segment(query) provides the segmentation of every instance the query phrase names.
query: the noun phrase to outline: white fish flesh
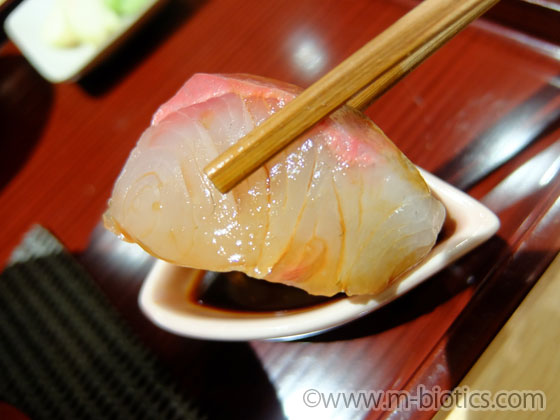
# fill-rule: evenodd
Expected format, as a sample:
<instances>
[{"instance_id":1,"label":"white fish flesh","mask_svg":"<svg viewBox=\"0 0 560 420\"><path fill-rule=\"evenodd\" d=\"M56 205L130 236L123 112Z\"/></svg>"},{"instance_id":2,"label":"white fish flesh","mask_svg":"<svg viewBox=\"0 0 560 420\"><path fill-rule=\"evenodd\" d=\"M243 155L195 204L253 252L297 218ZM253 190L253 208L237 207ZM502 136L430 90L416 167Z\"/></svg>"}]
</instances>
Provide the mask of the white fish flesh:
<instances>
[{"instance_id":1,"label":"white fish flesh","mask_svg":"<svg viewBox=\"0 0 560 420\"><path fill-rule=\"evenodd\" d=\"M343 107L308 132L227 194L221 194L203 173L205 165L296 96L300 89L291 85L253 76L196 74L155 113L151 125L142 135L117 180L104 218L106 226L125 240L137 243L154 256L179 265L214 271L241 271L252 277L299 287L312 294L330 296L340 292L350 295L377 293L422 259L434 245L445 218L445 208L433 195L417 170L371 120L351 108Z\"/></svg>"}]
</instances>

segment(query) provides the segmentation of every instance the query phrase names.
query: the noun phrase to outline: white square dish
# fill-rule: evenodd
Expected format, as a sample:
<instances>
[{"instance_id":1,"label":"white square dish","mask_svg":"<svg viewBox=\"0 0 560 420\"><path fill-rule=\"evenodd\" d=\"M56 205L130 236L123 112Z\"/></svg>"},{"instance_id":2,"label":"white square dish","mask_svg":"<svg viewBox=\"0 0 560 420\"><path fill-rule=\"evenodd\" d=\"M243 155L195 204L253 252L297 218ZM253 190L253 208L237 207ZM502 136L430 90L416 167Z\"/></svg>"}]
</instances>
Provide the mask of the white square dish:
<instances>
[{"instance_id":1,"label":"white square dish","mask_svg":"<svg viewBox=\"0 0 560 420\"><path fill-rule=\"evenodd\" d=\"M33 67L46 79L52 83L56 83L75 80L99 63L108 55L163 4L164 0L147 0L140 10L134 14L123 16L119 21L118 27L99 45L83 44L70 48L59 48L49 45L43 38L41 33L45 20L54 4L54 0L24 0L9 14L4 23L4 28L7 35L17 46Z\"/></svg>"},{"instance_id":2,"label":"white square dish","mask_svg":"<svg viewBox=\"0 0 560 420\"><path fill-rule=\"evenodd\" d=\"M455 223L452 232L440 239L424 260L379 295L346 297L303 309L269 312L241 312L223 311L190 302L185 297L190 284L195 279L197 270L177 266L161 261L156 263L144 282L139 297L139 304L145 315L157 325L170 332L183 336L205 339L232 341L263 339L287 340L313 335L336 327L370 313L402 295L447 266L494 235L500 226L498 218L486 207L468 195L425 171L420 171L436 196L442 201L447 210L447 218Z\"/></svg>"}]
</instances>

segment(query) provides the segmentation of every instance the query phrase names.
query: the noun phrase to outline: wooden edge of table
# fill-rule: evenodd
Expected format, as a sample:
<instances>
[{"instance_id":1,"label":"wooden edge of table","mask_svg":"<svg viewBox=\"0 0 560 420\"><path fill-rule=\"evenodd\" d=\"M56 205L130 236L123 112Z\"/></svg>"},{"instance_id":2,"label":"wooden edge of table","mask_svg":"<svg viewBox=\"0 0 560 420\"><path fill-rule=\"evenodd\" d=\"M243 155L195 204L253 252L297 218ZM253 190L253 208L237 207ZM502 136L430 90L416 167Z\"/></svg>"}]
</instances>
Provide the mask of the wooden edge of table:
<instances>
[{"instance_id":1,"label":"wooden edge of table","mask_svg":"<svg viewBox=\"0 0 560 420\"><path fill-rule=\"evenodd\" d=\"M533 392L544 392L546 405L545 411L549 413L560 412L560 402L551 396L560 395L560 385L556 379L560 368L560 360L557 353L557 345L560 340L560 307L557 300L560 295L560 253L554 260L475 364L461 382L459 388L468 387L471 391L489 391L495 396L499 391L525 390ZM449 410L440 410L434 418L440 420L468 419L472 420L485 418L489 413L473 409L464 398ZM541 418L543 411L496 411L492 412L492 419Z\"/></svg>"},{"instance_id":2,"label":"wooden edge of table","mask_svg":"<svg viewBox=\"0 0 560 420\"><path fill-rule=\"evenodd\" d=\"M499 256L502 261L499 268L488 273L461 314L431 351L402 389L415 396L421 387L432 389L437 386L443 390L451 390L457 386L530 290L557 255L560 241L560 224L556 222L560 217L560 199L557 195L558 188L554 188L536 216L521 236L504 252ZM380 418L387 419L428 419L435 415L434 410L404 410L399 407L383 414L373 413L368 419ZM501 308L496 308L496 302L500 302Z\"/></svg>"}]
</instances>

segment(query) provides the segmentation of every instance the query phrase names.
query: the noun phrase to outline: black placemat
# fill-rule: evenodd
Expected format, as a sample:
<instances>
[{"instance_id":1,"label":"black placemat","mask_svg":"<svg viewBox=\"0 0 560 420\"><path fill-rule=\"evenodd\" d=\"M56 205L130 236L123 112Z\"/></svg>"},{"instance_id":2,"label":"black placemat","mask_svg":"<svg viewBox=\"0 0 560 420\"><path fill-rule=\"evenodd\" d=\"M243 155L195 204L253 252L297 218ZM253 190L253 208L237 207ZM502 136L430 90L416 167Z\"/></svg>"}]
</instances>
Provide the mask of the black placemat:
<instances>
[{"instance_id":1,"label":"black placemat","mask_svg":"<svg viewBox=\"0 0 560 420\"><path fill-rule=\"evenodd\" d=\"M49 232L38 226L30 230L14 253L7 267L0 276L0 399L17 407L33 419L198 419L202 417L187 396L181 395L171 378L150 352L139 342L80 265Z\"/></svg>"}]
</instances>

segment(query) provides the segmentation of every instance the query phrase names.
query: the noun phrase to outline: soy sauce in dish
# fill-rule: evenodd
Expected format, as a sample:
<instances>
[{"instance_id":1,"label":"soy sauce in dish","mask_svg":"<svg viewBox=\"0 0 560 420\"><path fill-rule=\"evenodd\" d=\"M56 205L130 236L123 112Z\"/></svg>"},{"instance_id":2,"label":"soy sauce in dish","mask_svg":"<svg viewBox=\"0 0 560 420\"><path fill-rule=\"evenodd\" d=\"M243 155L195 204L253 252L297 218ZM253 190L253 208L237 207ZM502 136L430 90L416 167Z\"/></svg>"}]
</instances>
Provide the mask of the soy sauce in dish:
<instances>
[{"instance_id":1,"label":"soy sauce in dish","mask_svg":"<svg viewBox=\"0 0 560 420\"><path fill-rule=\"evenodd\" d=\"M271 312L302 309L332 301L338 297L313 296L298 288L251 278L240 272L219 273L208 271L197 280L198 284L193 287L188 297L191 302L221 310L237 312Z\"/></svg>"}]
</instances>

